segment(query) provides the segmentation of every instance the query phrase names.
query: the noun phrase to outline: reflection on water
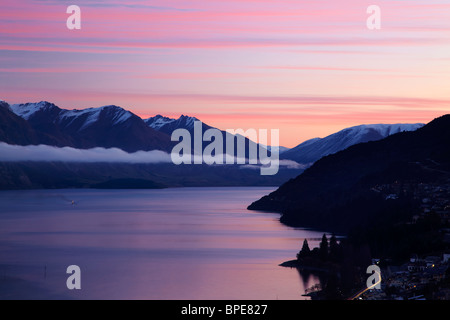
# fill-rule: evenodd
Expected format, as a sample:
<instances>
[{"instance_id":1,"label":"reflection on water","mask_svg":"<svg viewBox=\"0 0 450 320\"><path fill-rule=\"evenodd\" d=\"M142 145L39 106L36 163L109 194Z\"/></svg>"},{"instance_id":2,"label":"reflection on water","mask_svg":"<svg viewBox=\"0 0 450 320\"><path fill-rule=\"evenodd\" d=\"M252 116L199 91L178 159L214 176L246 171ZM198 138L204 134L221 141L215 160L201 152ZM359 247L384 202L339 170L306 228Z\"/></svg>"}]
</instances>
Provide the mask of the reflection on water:
<instances>
[{"instance_id":1,"label":"reflection on water","mask_svg":"<svg viewBox=\"0 0 450 320\"><path fill-rule=\"evenodd\" d=\"M311 274L298 274L298 270L279 267L280 262L294 258L305 238L311 239L310 246L316 246L322 234L314 231L293 229L280 224L276 214L247 211L246 206L263 195L272 192L273 188L190 188L155 190L52 190L0 192L0 298L29 298L136 299L301 299L305 289L319 282L318 277ZM74 264L81 267L82 290L71 291L66 288L66 267Z\"/></svg>"}]
</instances>

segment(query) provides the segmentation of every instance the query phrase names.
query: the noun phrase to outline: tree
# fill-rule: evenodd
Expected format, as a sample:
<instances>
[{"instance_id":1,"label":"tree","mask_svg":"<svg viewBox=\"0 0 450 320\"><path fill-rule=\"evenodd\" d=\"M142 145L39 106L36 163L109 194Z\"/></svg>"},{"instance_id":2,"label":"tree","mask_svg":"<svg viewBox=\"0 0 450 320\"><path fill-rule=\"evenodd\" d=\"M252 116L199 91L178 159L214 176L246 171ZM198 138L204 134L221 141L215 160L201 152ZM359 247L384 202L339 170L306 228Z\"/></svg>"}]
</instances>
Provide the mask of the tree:
<instances>
[{"instance_id":1,"label":"tree","mask_svg":"<svg viewBox=\"0 0 450 320\"><path fill-rule=\"evenodd\" d=\"M328 245L328 240L325 233L322 238L322 240L319 247L319 253L320 259L324 260L323 261L327 260L328 256L328 250L329 246Z\"/></svg>"},{"instance_id":2,"label":"tree","mask_svg":"<svg viewBox=\"0 0 450 320\"><path fill-rule=\"evenodd\" d=\"M301 251L297 254L297 259L303 258L311 255L311 251L309 247L307 239L304 239Z\"/></svg>"},{"instance_id":3,"label":"tree","mask_svg":"<svg viewBox=\"0 0 450 320\"><path fill-rule=\"evenodd\" d=\"M333 261L337 261L339 257L339 244L338 246L336 235L335 237L334 233L330 239L329 246L329 259Z\"/></svg>"}]
</instances>

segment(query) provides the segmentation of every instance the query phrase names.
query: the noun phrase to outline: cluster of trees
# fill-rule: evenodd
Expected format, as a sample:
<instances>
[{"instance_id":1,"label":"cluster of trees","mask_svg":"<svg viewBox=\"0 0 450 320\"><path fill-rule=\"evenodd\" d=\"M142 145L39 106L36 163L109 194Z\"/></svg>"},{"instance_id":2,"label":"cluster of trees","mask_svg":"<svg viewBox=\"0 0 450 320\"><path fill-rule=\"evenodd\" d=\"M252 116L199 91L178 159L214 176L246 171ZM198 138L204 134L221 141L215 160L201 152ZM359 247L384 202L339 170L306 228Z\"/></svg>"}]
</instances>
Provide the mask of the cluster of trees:
<instances>
[{"instance_id":1,"label":"cluster of trees","mask_svg":"<svg viewBox=\"0 0 450 320\"><path fill-rule=\"evenodd\" d=\"M333 262L337 262L341 259L342 255L342 249L340 245L337 240L336 236L333 234L329 241L324 233L322 239L318 248L317 247L312 250L309 247L307 239L304 239L303 243L302 248L297 255L297 260L301 261L307 258L311 258L317 260L323 261L324 262L328 261Z\"/></svg>"},{"instance_id":2,"label":"cluster of trees","mask_svg":"<svg viewBox=\"0 0 450 320\"><path fill-rule=\"evenodd\" d=\"M344 238L338 241L334 234L329 238L324 234L318 247L311 250L306 239L303 242L302 248L297 255L298 266L322 272L321 284L322 288L321 292L315 299L341 299L349 297L363 286L364 286L367 278L366 269L371 263L370 247L366 244L350 242L348 238Z\"/></svg>"}]
</instances>

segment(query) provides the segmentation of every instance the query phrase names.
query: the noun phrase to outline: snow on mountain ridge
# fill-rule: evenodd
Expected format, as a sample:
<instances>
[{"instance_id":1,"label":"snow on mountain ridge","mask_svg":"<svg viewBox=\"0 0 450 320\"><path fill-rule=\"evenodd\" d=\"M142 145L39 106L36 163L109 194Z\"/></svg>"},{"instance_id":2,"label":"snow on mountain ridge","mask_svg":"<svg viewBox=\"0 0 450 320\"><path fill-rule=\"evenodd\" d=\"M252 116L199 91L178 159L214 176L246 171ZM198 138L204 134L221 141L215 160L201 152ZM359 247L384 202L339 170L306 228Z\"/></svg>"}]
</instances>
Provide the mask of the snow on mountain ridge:
<instances>
[{"instance_id":1,"label":"snow on mountain ridge","mask_svg":"<svg viewBox=\"0 0 450 320\"><path fill-rule=\"evenodd\" d=\"M178 119L166 117L159 114L155 116L144 120L147 125L152 128L159 131L163 131L168 128L173 129L173 130L177 128L193 129L195 121L200 121L199 119L185 115L181 115Z\"/></svg>"},{"instance_id":2,"label":"snow on mountain ridge","mask_svg":"<svg viewBox=\"0 0 450 320\"><path fill-rule=\"evenodd\" d=\"M398 133L404 131L413 131L423 126L424 124L417 123L415 124L376 124L360 125L348 128L340 131L327 137L339 136L347 140L348 146L359 143L382 139L390 135Z\"/></svg>"},{"instance_id":3,"label":"snow on mountain ridge","mask_svg":"<svg viewBox=\"0 0 450 320\"><path fill-rule=\"evenodd\" d=\"M185 115L181 115L179 119L176 121L180 121L180 122L184 121L187 128L193 128L194 126L194 122L196 121L200 121L200 120L194 117L192 117Z\"/></svg>"},{"instance_id":4,"label":"snow on mountain ridge","mask_svg":"<svg viewBox=\"0 0 450 320\"><path fill-rule=\"evenodd\" d=\"M289 150L282 154L284 158L293 160L303 164L312 163L324 156L338 152L356 144L372 141L380 140L390 135L405 131L414 131L425 125L420 123L414 124L376 124L360 125L344 129L338 132L332 134L324 138L316 138L308 140Z\"/></svg>"},{"instance_id":5,"label":"snow on mountain ridge","mask_svg":"<svg viewBox=\"0 0 450 320\"><path fill-rule=\"evenodd\" d=\"M68 120L67 125L68 125L72 124L77 118L83 115L87 115L87 117L84 122L84 123L80 128L79 130L82 130L96 122L99 119L100 111L102 111L97 108L90 108L86 109L80 110L75 109L71 110L64 110L60 113L58 121L61 123Z\"/></svg>"},{"instance_id":6,"label":"snow on mountain ridge","mask_svg":"<svg viewBox=\"0 0 450 320\"><path fill-rule=\"evenodd\" d=\"M173 122L177 120L175 119L174 119L160 115L159 114L151 118L143 120L147 123L147 125L150 127L156 130L159 130L161 127Z\"/></svg>"},{"instance_id":7,"label":"snow on mountain ridge","mask_svg":"<svg viewBox=\"0 0 450 320\"><path fill-rule=\"evenodd\" d=\"M59 112L54 122L60 123L64 122L68 126L81 117L86 116L83 124L79 130L83 130L98 121L102 112L109 112L111 116L112 125L116 125L124 122L133 115L131 112L117 106L113 105L104 106L96 108L76 109L68 110L59 108L55 105L46 101L42 101L38 103L15 104L10 106L12 111L24 119L28 120L39 111L44 111L53 108Z\"/></svg>"},{"instance_id":8,"label":"snow on mountain ridge","mask_svg":"<svg viewBox=\"0 0 450 320\"><path fill-rule=\"evenodd\" d=\"M43 110L49 109L52 108L59 109L57 106L52 103L45 101L41 101L37 103L16 104L10 105L11 110L16 114L26 120L30 120L28 119L37 112Z\"/></svg>"},{"instance_id":9,"label":"snow on mountain ridge","mask_svg":"<svg viewBox=\"0 0 450 320\"><path fill-rule=\"evenodd\" d=\"M12 112L13 112L10 106L6 101L2 100L0 100L0 107L6 108L7 109Z\"/></svg>"}]
</instances>

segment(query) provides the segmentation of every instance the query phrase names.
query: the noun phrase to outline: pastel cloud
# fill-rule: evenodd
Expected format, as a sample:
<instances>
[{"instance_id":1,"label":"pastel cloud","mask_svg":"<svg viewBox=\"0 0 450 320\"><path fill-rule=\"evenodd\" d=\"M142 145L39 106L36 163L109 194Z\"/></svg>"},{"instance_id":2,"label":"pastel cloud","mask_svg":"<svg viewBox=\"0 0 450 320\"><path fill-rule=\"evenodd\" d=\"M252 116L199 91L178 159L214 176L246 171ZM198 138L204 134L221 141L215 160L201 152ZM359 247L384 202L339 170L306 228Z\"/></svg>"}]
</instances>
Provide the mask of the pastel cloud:
<instances>
[{"instance_id":1,"label":"pastel cloud","mask_svg":"<svg viewBox=\"0 0 450 320\"><path fill-rule=\"evenodd\" d=\"M366 8L371 3L359 0L300 1L296 0L213 0L207 1L193 0L119 1L83 0L75 2L82 8L82 30L71 31L66 28L66 6L76 3L68 0L20 0L2 3L0 13L0 96L11 103L48 100L67 108L81 108L111 104L123 105L138 114L150 116L159 113L170 115L190 114L223 129L237 127L243 124L256 128L263 124L280 129L282 144L292 146L318 134L322 137L334 128L374 121L381 122L402 121L426 122L449 110L448 80L450 52L450 3L440 0L376 1L382 10L382 29L374 33L366 28Z\"/></svg>"}]
</instances>

